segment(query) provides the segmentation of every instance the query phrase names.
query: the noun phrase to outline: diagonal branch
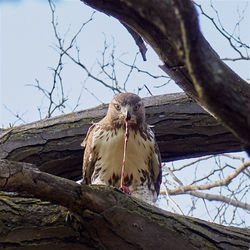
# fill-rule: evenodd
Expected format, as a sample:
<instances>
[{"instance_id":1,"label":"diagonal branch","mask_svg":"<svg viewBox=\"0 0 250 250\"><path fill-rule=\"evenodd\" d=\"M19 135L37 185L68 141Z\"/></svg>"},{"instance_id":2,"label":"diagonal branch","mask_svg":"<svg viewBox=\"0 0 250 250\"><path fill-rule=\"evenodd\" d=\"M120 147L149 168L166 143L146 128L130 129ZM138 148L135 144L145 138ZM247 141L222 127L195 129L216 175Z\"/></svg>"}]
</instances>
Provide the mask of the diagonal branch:
<instances>
[{"instance_id":1,"label":"diagonal branch","mask_svg":"<svg viewBox=\"0 0 250 250\"><path fill-rule=\"evenodd\" d=\"M229 175L225 178L211 183L200 185L194 185L180 186L177 188L173 190L168 190L169 194L177 194L184 193L188 191L201 190L207 190L215 187L222 186L226 186L236 177L242 172L249 166L250 166L250 160L249 160L245 162L239 167Z\"/></svg>"},{"instance_id":2,"label":"diagonal branch","mask_svg":"<svg viewBox=\"0 0 250 250\"><path fill-rule=\"evenodd\" d=\"M38 166L40 170L49 173L76 180L81 178L81 172L83 149L80 145L87 132L88 129L92 122L97 122L102 119L107 111L107 105L102 105L95 108L81 111L35 122L18 127L3 130L0 135L0 159L7 159L32 163ZM148 97L143 99L146 109L146 115L148 124L152 125L156 135L156 139L158 143L163 161L168 161L200 156L210 154L216 154L225 152L240 151L242 146L239 140L232 135L227 129L222 126L211 116L201 108L183 93L165 95Z\"/></svg>"},{"instance_id":3,"label":"diagonal branch","mask_svg":"<svg viewBox=\"0 0 250 250\"><path fill-rule=\"evenodd\" d=\"M31 164L0 160L0 189L4 191L10 191L25 192L33 195L40 198L51 201L57 204L59 204L68 208L72 211L76 211L78 201L79 201L81 193L81 185L63 178L54 176L49 174L40 172L35 166Z\"/></svg>"},{"instance_id":4,"label":"diagonal branch","mask_svg":"<svg viewBox=\"0 0 250 250\"><path fill-rule=\"evenodd\" d=\"M173 0L169 1L147 0L140 0L136 1L130 0L81 0L81 1L106 14L111 15L130 26L135 31L146 41L148 42L160 57L164 64L162 68L169 76L173 78L176 82L183 90L211 113L221 122L231 130L246 146L246 150L250 153L250 123L249 119L250 107L250 85L229 68L218 56L203 36L200 30L197 12L191 0Z\"/></svg>"},{"instance_id":5,"label":"diagonal branch","mask_svg":"<svg viewBox=\"0 0 250 250\"><path fill-rule=\"evenodd\" d=\"M142 38L136 32L124 23L121 22L123 25L131 35L133 38L135 42L138 47L144 61L146 61L146 55L147 49Z\"/></svg>"},{"instance_id":6,"label":"diagonal branch","mask_svg":"<svg viewBox=\"0 0 250 250\"><path fill-rule=\"evenodd\" d=\"M232 199L222 195L210 194L197 191L188 191L184 193L186 193L196 197L205 199L211 201L218 201L223 202L236 207L241 207L239 208L245 209L250 211L250 204L249 204L235 200Z\"/></svg>"},{"instance_id":7,"label":"diagonal branch","mask_svg":"<svg viewBox=\"0 0 250 250\"><path fill-rule=\"evenodd\" d=\"M215 187L227 186L231 181L250 166L250 160L246 160L248 161L242 163L242 165L233 171L233 172L223 179L213 182L207 184L199 185L190 185L184 186L183 184L174 174L169 168L165 168L167 172L171 175L174 180L180 184L180 186L174 189L166 191L167 190L161 190L159 194L170 195L189 194L194 196L212 201L221 201L237 207L240 207L244 209L250 210L250 206L249 204L234 200L231 199L222 195L217 195L199 192L195 190L208 190Z\"/></svg>"},{"instance_id":8,"label":"diagonal branch","mask_svg":"<svg viewBox=\"0 0 250 250\"><path fill-rule=\"evenodd\" d=\"M242 53L233 42L236 42L237 46L243 48L250 49L250 46L240 40L240 37L237 37L232 34L229 33L223 26L219 17L219 13L218 12L212 4L210 1L210 5L211 7L214 11L216 15L219 25L216 22L214 18L210 16L203 10L202 5L195 3L195 4L200 10L202 15L203 15L212 22L213 25L220 34L228 41L230 45L240 56L239 58L224 58L221 60L230 60L234 61L241 60L249 60L250 58L249 56L244 56ZM240 19L237 24L238 26L241 20L241 19ZM220 28L219 26L220 24Z\"/></svg>"},{"instance_id":9,"label":"diagonal branch","mask_svg":"<svg viewBox=\"0 0 250 250\"><path fill-rule=\"evenodd\" d=\"M35 170L30 164L6 161L0 160L0 190L25 192L34 195L38 198L42 198L67 207L70 211L78 214L76 218L81 223L82 227L78 228L79 236L94 240L96 246L109 249L119 249L122 243L123 249L175 249L175 245L180 249L208 249L207 245L214 248L227 249L228 245L241 249L248 249L248 233L247 229L243 229L230 227L230 228L189 217L181 216L164 211L131 197L113 188L104 186L93 186L81 185L71 181ZM162 239L166 237L168 241L152 241L152 239Z\"/></svg>"}]
</instances>

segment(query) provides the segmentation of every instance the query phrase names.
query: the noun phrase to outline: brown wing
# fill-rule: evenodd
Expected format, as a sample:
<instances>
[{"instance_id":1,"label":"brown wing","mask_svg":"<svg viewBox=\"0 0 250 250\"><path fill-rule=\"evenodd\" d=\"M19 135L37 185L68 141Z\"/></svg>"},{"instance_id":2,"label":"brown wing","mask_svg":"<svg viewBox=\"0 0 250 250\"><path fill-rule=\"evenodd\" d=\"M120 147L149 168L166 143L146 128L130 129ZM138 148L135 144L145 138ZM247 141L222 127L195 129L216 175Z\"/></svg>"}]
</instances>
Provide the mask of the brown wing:
<instances>
[{"instance_id":1,"label":"brown wing","mask_svg":"<svg viewBox=\"0 0 250 250\"><path fill-rule=\"evenodd\" d=\"M161 182L162 182L162 174L161 161L161 157L158 145L155 138L154 134L151 128L148 125L148 132L151 136L151 142L153 143L154 147L153 153L152 151L151 153L151 157L149 163L150 171L153 177L154 186L158 196L158 194L159 194Z\"/></svg>"},{"instance_id":2,"label":"brown wing","mask_svg":"<svg viewBox=\"0 0 250 250\"><path fill-rule=\"evenodd\" d=\"M162 174L161 161L161 157L158 145L155 141L155 154L157 155L158 159L158 166L156 166L156 173L155 178L154 185L156 189L157 195L159 195L160 187L162 180Z\"/></svg>"},{"instance_id":3,"label":"brown wing","mask_svg":"<svg viewBox=\"0 0 250 250\"><path fill-rule=\"evenodd\" d=\"M83 159L83 169L82 167L83 174L83 178L82 182L86 184L91 184L91 177L93 173L95 165L97 158L97 154L96 150L92 147L93 143L92 144L93 137L93 133L94 133L96 128L96 124L93 124L89 129L86 136L81 145L81 146L85 147L85 149Z\"/></svg>"}]
</instances>

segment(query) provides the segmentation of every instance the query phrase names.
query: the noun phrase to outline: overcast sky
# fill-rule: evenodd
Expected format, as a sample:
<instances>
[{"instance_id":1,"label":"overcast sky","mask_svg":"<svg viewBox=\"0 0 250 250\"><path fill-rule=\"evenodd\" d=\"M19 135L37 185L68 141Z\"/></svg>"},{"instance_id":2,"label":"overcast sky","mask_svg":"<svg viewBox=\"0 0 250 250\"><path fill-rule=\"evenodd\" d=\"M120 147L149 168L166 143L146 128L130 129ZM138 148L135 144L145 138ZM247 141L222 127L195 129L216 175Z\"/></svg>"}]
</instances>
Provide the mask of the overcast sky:
<instances>
[{"instance_id":1,"label":"overcast sky","mask_svg":"<svg viewBox=\"0 0 250 250\"><path fill-rule=\"evenodd\" d=\"M52 73L49 67L55 67L58 59L58 55L54 48L56 43L51 23L51 13L47 1L22 0L0 0L1 35L0 46L0 127L7 127L15 122L17 118L11 113L18 114L23 118L23 122L29 122L39 119L38 107L42 107L42 111L46 112L46 100L39 91L27 85L36 83L34 79L38 79L42 86L49 89L52 83ZM116 47L116 55L128 63L132 63L134 56L138 49L128 33L118 21L101 13L96 13L93 21L86 26L79 37L77 43L81 49L81 59L90 68L96 68L96 57L100 57L104 42L104 33L109 43L114 40ZM93 81L84 82L86 76L77 66L73 65L69 60L65 60L65 65L63 73L65 92L69 99L66 112L70 112L75 104L83 85L96 95L101 101L107 103L112 97L113 93ZM61 1L57 1L56 16L58 16L59 30L62 35L69 29L65 39L71 38L83 22L91 16L93 10L88 7L78 0ZM213 1L218 9L222 21L226 28L231 32L235 24L239 19L239 13L246 8L247 1ZM231 49L227 41L221 37L208 20L201 16L201 27L207 39L221 57L231 57L238 56ZM139 74L134 74L129 84L129 91L136 91L135 84L142 85L146 83L154 94L169 93L181 91L174 83L159 89L151 87L152 80ZM163 74L157 66L162 63L150 48L147 54L148 61L144 63L139 56L138 61L141 68L156 74ZM80 102L79 109L85 109L101 103L88 92L84 90ZM228 63L243 79L249 78L249 63L244 62ZM241 39L249 44L250 28L249 15L246 14L241 23ZM209 14L215 15L211 9L206 8L210 1L201 1ZM124 70L122 68L118 74L122 81ZM145 90L141 92L142 97L150 94ZM249 13L249 6L245 11ZM20 120L16 125L22 123Z\"/></svg>"},{"instance_id":2,"label":"overcast sky","mask_svg":"<svg viewBox=\"0 0 250 250\"><path fill-rule=\"evenodd\" d=\"M50 89L53 81L50 67L55 67L58 59L58 53L54 50L56 42L51 23L51 14L47 0L0 0L0 119L0 126L5 128L12 124L18 125L40 119L38 110L39 106L45 114L46 108L46 100L39 91L28 85L35 83L36 78L44 88ZM138 50L133 40L123 26L116 20L101 13L95 13L93 21L88 24L78 38L77 43L81 50L81 60L96 73L97 62L95 58L100 58L103 49L105 36L110 45L114 41L116 55L128 63L132 63L135 54ZM85 89L82 93L79 109L84 109L98 105L102 102L108 103L112 97L113 93L94 81L85 81L87 75L69 60L65 60L62 74L65 88L65 94L69 97L66 112L71 112L77 100L83 86L96 95L100 102ZM223 25L230 32L235 31L241 38L243 42L250 44L250 14L249 6L245 0L229 1L217 0L213 2L218 10ZM66 32L66 42L92 14L93 10L86 6L79 0L57 1L56 14L59 25L58 30L63 37ZM201 28L207 40L221 57L238 57L224 38L218 34L211 22L200 15ZM150 78L140 74L133 74L129 83L129 91L137 90L135 85L147 84L150 88L154 95L181 91L176 84L169 84L161 88L154 88L153 85L160 84L164 81L154 81ZM156 75L164 74L157 66L161 63L156 55L148 46L147 62L143 62L139 55L138 64L141 69L147 70ZM228 62L228 65L244 79L250 79L250 62L242 61L240 62ZM214 16L214 12L209 6L210 1L201 0L202 4L209 15ZM126 76L124 68L118 67L118 78L122 82ZM174 197L182 207L190 206L182 197ZM239 27L234 28L244 9L245 13ZM141 97L149 95L148 91L142 90ZM15 113L23 118L16 123ZM200 211L200 218L207 216L206 212ZM186 177L190 176L190 172L181 178L185 182ZM180 161L174 164L184 164ZM209 163L212 167L213 162Z\"/></svg>"}]
</instances>

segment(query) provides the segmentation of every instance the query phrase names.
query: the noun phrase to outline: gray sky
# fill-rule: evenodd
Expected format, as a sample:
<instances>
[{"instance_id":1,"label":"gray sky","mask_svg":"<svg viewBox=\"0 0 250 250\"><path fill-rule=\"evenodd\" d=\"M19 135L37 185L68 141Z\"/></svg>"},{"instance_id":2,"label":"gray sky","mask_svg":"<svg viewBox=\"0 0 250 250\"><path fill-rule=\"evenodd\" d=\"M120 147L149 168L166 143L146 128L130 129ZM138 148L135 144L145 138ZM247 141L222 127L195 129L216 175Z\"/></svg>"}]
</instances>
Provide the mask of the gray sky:
<instances>
[{"instance_id":1,"label":"gray sky","mask_svg":"<svg viewBox=\"0 0 250 250\"><path fill-rule=\"evenodd\" d=\"M43 87L50 88L52 81L52 73L48 68L56 66L58 55L54 48L56 43L51 23L51 14L47 1L33 1L29 0L9 1L0 0L0 7L1 28L0 51L0 120L0 127L6 127L17 119L10 112L20 115L26 123L39 119L38 107L42 107L42 111L46 111L46 101L38 90L26 85L35 83L37 78ZM134 56L138 49L130 36L118 21L101 13L96 13L93 22L89 23L84 29L77 42L81 50L81 58L86 65L95 70L97 65L96 58L101 55L105 36L110 44L114 38L116 49L116 54L123 60L131 64ZM70 39L83 22L89 18L93 10L86 6L78 0L63 1L57 1L56 16L58 16L59 30L62 35L69 29L66 38ZM70 112L74 106L86 77L81 70L66 59L63 74L65 92L69 99L68 106L66 112ZM245 8L247 1L228 1L214 1L220 14L221 21L230 32L239 19L239 13ZM227 41L221 37L208 20L201 16L201 27L207 39L221 57L233 57L238 55L230 47ZM174 83L159 89L151 87L152 78L134 74L129 84L129 90L134 91L137 84L141 85L145 83L150 87L153 94L169 93L181 91ZM138 57L139 66L144 69L156 74L163 74L157 66L162 63L150 48L147 54L148 61L144 62ZM93 81L88 81L84 84L90 91L95 92L97 97L104 102L108 102L114 94ZM249 74L250 70L248 62L228 62L229 66L245 79L250 78ZM83 91L82 97L80 101L80 110L100 104L90 93ZM240 33L242 41L249 43L250 29L249 14L241 22ZM206 7L210 1L202 1L204 7L209 14L214 15L212 10ZM122 82L124 71L121 67L119 75ZM141 96L150 95L146 90L141 92ZM249 5L245 12L249 13Z\"/></svg>"},{"instance_id":2,"label":"gray sky","mask_svg":"<svg viewBox=\"0 0 250 250\"><path fill-rule=\"evenodd\" d=\"M46 101L38 90L26 85L35 83L37 78L43 87L50 88L52 81L52 74L48 67L55 67L59 56L54 48L56 42L51 24L51 14L47 1L21 0L23 1L0 0L0 30L1 34L0 45L0 127L7 127L18 119L11 112L20 115L26 123L40 119L37 107L42 107L42 111L46 111ZM101 13L96 13L93 21L86 26L76 42L81 49L81 60L96 73L97 59L103 50L104 34L110 44L115 40L116 50L116 55L126 62L132 63L135 54L138 50L133 40L125 29L118 21ZM69 99L66 112L70 112L75 104L83 85L96 94L103 102L108 103L113 95L113 93L94 81L84 82L86 75L68 60L64 60L65 65L63 73L65 92ZM62 35L68 31L66 38L71 38L79 28L82 22L86 21L91 15L93 10L86 6L78 0L70 0L66 1L60 0L57 5L56 16L58 16L59 30ZM238 22L240 13L245 9L245 18L240 22L240 34L242 41L250 44L250 9L250 4L246 7L247 1L243 0L231 1L215 0L215 5L219 12L221 21L230 32L234 31L234 26ZM207 40L221 57L238 57L224 38L220 36L208 20L201 16L201 28ZM152 84L160 84L160 82L154 82L148 77L138 74L134 74L129 83L129 90L134 91L137 85L147 84L154 95L182 91L174 84L167 85L160 89L154 88ZM148 47L147 57L148 61L144 62L138 56L138 65L143 69L159 75L164 73L157 67L161 63L153 51ZM227 64L244 79L250 79L250 69L249 62L242 61L240 62L231 62ZM79 109L85 109L101 104L89 93L84 90L80 102ZM215 14L209 7L210 1L201 1L210 16ZM117 68L120 81L124 80L124 68ZM145 90L141 92L142 97L150 94ZM181 206L184 201L180 198L178 202ZM239 32L236 26L235 33ZM23 122L19 121L15 126Z\"/></svg>"}]
</instances>

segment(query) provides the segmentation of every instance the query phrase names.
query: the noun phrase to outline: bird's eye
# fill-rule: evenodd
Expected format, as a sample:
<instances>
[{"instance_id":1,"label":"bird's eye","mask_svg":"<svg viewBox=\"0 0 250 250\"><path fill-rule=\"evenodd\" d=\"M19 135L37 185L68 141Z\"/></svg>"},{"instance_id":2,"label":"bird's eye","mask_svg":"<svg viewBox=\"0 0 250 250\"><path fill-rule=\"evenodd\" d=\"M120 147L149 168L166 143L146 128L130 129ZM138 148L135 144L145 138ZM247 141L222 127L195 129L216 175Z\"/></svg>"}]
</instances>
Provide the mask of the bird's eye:
<instances>
[{"instance_id":1,"label":"bird's eye","mask_svg":"<svg viewBox=\"0 0 250 250\"><path fill-rule=\"evenodd\" d=\"M141 105L140 104L136 104L133 109L133 111L138 111Z\"/></svg>"},{"instance_id":2,"label":"bird's eye","mask_svg":"<svg viewBox=\"0 0 250 250\"><path fill-rule=\"evenodd\" d=\"M121 106L118 104L114 104L114 106L118 112L119 111L121 110Z\"/></svg>"}]
</instances>

